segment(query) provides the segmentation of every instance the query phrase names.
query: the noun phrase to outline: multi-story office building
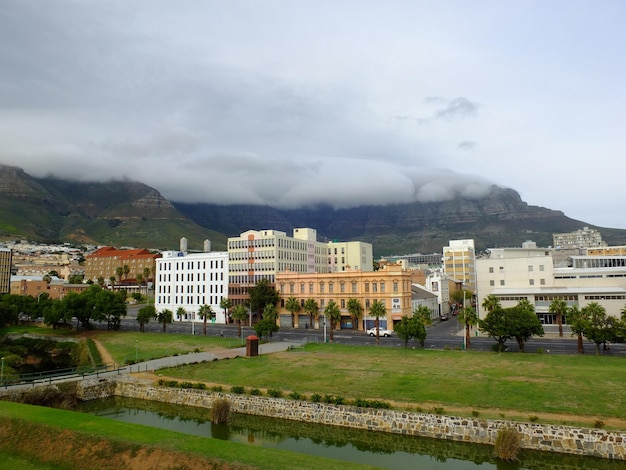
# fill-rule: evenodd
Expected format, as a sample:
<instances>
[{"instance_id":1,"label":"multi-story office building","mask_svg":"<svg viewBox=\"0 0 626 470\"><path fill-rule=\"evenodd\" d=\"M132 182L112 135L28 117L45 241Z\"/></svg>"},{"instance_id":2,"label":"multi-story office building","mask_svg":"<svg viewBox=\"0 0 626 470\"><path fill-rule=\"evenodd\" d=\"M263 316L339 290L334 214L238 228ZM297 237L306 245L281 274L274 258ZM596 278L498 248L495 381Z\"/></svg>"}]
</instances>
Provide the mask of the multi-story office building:
<instances>
[{"instance_id":1,"label":"multi-story office building","mask_svg":"<svg viewBox=\"0 0 626 470\"><path fill-rule=\"evenodd\" d=\"M223 324L228 321L223 310L220 306L222 299L228 296L228 275L229 265L227 252L188 253L181 251L167 251L162 253L162 257L156 260L155 287L155 308L159 311L169 308L175 316L180 306L185 310L185 314L180 318L174 318L181 321L205 321L198 317L198 310L204 305L209 305L215 313L215 322Z\"/></svg>"},{"instance_id":2,"label":"multi-story office building","mask_svg":"<svg viewBox=\"0 0 626 470\"><path fill-rule=\"evenodd\" d=\"M288 271L276 272L276 287L280 294L279 313L281 326L291 326L291 314L285 309L285 302L290 297L296 298L302 306L309 297L315 300L320 309L313 325L309 324L309 316L301 310L295 322L296 328L314 327L319 329L323 324L323 311L332 299L339 306L342 315L341 328L352 328L352 322L347 307L349 298L356 298L364 308L364 315L358 326L358 330L370 328L374 325L374 317L369 316L369 308L375 300L381 301L386 308L386 318L381 318L380 326L390 328L405 315L412 315L411 272L403 269L400 265L387 265L384 269L373 271L350 270L328 273L312 273Z\"/></svg>"},{"instance_id":3,"label":"multi-story office building","mask_svg":"<svg viewBox=\"0 0 626 470\"><path fill-rule=\"evenodd\" d=\"M91 280L95 282L101 277L108 284L112 278L120 282L130 279L136 279L137 275L140 274L145 277L144 273L149 273L148 277L153 277L155 270L155 261L162 255L152 253L145 249L127 249L123 250L117 249L111 246L107 246L99 249L85 257L85 280ZM130 270L120 278L117 273L117 268L127 266Z\"/></svg>"},{"instance_id":4,"label":"multi-story office building","mask_svg":"<svg viewBox=\"0 0 626 470\"><path fill-rule=\"evenodd\" d=\"M248 298L248 288L252 287L259 281L264 279L274 286L276 279L276 274L281 271L289 271L299 273L328 273L328 243L318 242L316 230L309 228L295 228L291 237L284 232L273 230L251 230L241 233L239 237L228 238L229 272L229 299L235 304L244 303Z\"/></svg>"},{"instance_id":5,"label":"multi-story office building","mask_svg":"<svg viewBox=\"0 0 626 470\"><path fill-rule=\"evenodd\" d=\"M590 229L587 227L582 227L584 228L573 232L563 233L553 233L553 244L555 248L564 250L569 249L580 249L606 246L606 243L602 239L601 233L594 229Z\"/></svg>"},{"instance_id":6,"label":"multi-story office building","mask_svg":"<svg viewBox=\"0 0 626 470\"><path fill-rule=\"evenodd\" d=\"M476 289L476 273L475 266L476 260L474 240L470 239L454 240L449 241L449 246L443 247L443 262L445 274L462 282L464 289L474 292Z\"/></svg>"},{"instance_id":7,"label":"multi-story office building","mask_svg":"<svg viewBox=\"0 0 626 470\"><path fill-rule=\"evenodd\" d=\"M364 271L373 271L373 250L371 244L359 241L346 242L332 241L328 243L328 272L339 272L354 269L358 269Z\"/></svg>"},{"instance_id":8,"label":"multi-story office building","mask_svg":"<svg viewBox=\"0 0 626 470\"><path fill-rule=\"evenodd\" d=\"M403 261L408 269L427 268L437 269L442 267L442 253L424 254L417 253L417 254L400 255L387 257L385 259L391 262L396 262Z\"/></svg>"},{"instance_id":9,"label":"multi-story office building","mask_svg":"<svg viewBox=\"0 0 626 470\"><path fill-rule=\"evenodd\" d=\"M0 246L0 294L10 293L11 270L12 260L12 250L4 246Z\"/></svg>"}]
</instances>

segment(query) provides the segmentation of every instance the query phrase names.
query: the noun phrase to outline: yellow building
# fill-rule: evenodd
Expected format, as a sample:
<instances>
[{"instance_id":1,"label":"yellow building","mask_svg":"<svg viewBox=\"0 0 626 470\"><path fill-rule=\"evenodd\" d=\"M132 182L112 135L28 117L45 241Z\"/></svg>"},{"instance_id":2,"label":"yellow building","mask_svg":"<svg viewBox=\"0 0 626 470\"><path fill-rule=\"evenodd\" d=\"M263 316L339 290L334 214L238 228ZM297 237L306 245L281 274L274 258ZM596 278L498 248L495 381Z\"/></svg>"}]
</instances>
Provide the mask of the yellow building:
<instances>
[{"instance_id":1,"label":"yellow building","mask_svg":"<svg viewBox=\"0 0 626 470\"><path fill-rule=\"evenodd\" d=\"M136 249L120 250L110 246L106 246L99 249L85 257L85 280L91 280L95 282L101 277L108 283L112 277L122 283L130 279L136 280L138 273L145 277L144 273L149 270L148 278L152 278L155 272L156 260L162 256L159 254L154 254L145 249ZM127 266L130 270L120 278L117 273L117 268Z\"/></svg>"},{"instance_id":2,"label":"yellow building","mask_svg":"<svg viewBox=\"0 0 626 470\"><path fill-rule=\"evenodd\" d=\"M472 292L476 290L476 268L475 266L476 260L474 244L474 240L470 239L463 240L453 240L449 241L449 246L443 247L443 257L444 271L447 276L458 280L462 282L464 289L468 290Z\"/></svg>"},{"instance_id":3,"label":"yellow building","mask_svg":"<svg viewBox=\"0 0 626 470\"><path fill-rule=\"evenodd\" d=\"M0 294L9 293L10 291L11 266L12 260L12 249L4 247L0 247Z\"/></svg>"},{"instance_id":4,"label":"yellow building","mask_svg":"<svg viewBox=\"0 0 626 470\"><path fill-rule=\"evenodd\" d=\"M372 244L359 241L342 242L338 241L332 241L328 243L328 272L339 272L351 269L359 269L363 271L373 271L373 249Z\"/></svg>"},{"instance_id":5,"label":"yellow building","mask_svg":"<svg viewBox=\"0 0 626 470\"><path fill-rule=\"evenodd\" d=\"M295 297L302 307L309 297L317 302L319 309L313 324L310 324L309 316L302 310L296 315L295 328L320 328L323 324L323 311L332 299L339 306L342 316L340 328L352 328L352 322L347 307L350 297L359 300L364 308L364 314L357 326L360 331L374 326L374 317L369 316L369 307L376 300L381 301L386 308L386 318L381 318L380 326L392 329L394 323L399 321L404 315L408 316L412 315L411 271L405 270L399 265L391 264L378 271L347 270L342 272L322 273L299 273L291 271L283 271L276 273L276 288L280 295L278 310L281 326L291 326L291 313L284 307L288 298Z\"/></svg>"}]
</instances>

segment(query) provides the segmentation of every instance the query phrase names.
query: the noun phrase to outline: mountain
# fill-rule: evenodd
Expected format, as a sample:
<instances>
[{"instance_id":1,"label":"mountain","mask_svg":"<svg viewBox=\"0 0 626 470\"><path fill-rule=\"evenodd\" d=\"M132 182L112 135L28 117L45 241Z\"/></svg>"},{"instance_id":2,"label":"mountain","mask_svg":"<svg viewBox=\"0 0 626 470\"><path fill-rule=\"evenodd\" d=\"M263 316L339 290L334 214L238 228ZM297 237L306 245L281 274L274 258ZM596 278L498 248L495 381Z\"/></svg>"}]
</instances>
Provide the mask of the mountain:
<instances>
[{"instance_id":1,"label":"mountain","mask_svg":"<svg viewBox=\"0 0 626 470\"><path fill-rule=\"evenodd\" d=\"M166 200L157 190L139 182L115 181L100 183L87 183L48 178L34 178L18 168L0 165L0 238L22 237L40 241L60 241L167 249L177 249L180 237L188 238L190 250L200 249L204 239L210 239L214 250L226 250L226 238L248 230L276 229L290 234L294 227L315 227L320 240L359 240L372 243L377 257L394 254L439 252L452 239L474 238L478 250L491 247L516 246L527 240L533 240L540 246L551 246L553 233L574 231L585 226L598 229L610 245L626 245L626 230L602 228L566 217L561 211L530 205L524 202L516 191L494 186L486 197L479 199L460 198L442 202L381 205L337 210L327 206L284 210L267 206L243 205L191 204Z\"/></svg>"},{"instance_id":2,"label":"mountain","mask_svg":"<svg viewBox=\"0 0 626 470\"><path fill-rule=\"evenodd\" d=\"M155 189L138 182L116 181L101 183L89 183L47 178L34 178L18 168L0 165L0 237L24 237L38 241L87 243L100 245L131 246L161 249L173 249L178 247L179 240L183 235L188 239L190 249L201 249L203 241L209 238L214 249L225 249L226 236L198 225L182 214Z\"/></svg>"}]
</instances>

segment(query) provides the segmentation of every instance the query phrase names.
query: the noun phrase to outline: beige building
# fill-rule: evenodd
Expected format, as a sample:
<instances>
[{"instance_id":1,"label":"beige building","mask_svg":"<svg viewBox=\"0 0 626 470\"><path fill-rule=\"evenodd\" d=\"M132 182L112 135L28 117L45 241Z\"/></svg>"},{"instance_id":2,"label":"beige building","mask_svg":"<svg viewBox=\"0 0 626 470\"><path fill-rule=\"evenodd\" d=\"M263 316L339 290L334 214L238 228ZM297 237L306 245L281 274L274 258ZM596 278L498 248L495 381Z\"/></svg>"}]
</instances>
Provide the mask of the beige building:
<instances>
[{"instance_id":1,"label":"beige building","mask_svg":"<svg viewBox=\"0 0 626 470\"><path fill-rule=\"evenodd\" d=\"M10 284L11 277L12 259L12 250L9 248L0 245L0 294L10 293L11 289Z\"/></svg>"},{"instance_id":2,"label":"beige building","mask_svg":"<svg viewBox=\"0 0 626 470\"><path fill-rule=\"evenodd\" d=\"M589 229L588 227L584 227L576 231L565 233L553 233L553 244L556 249L574 249L600 247L606 246L606 243L602 239L601 233L594 229Z\"/></svg>"},{"instance_id":3,"label":"beige building","mask_svg":"<svg viewBox=\"0 0 626 470\"><path fill-rule=\"evenodd\" d=\"M475 253L474 240L470 239L454 240L449 241L449 246L443 247L443 263L444 271L447 276L462 281L464 289L474 292L476 289L476 257Z\"/></svg>"},{"instance_id":4,"label":"beige building","mask_svg":"<svg viewBox=\"0 0 626 470\"><path fill-rule=\"evenodd\" d=\"M228 239L229 292L228 297L235 305L244 302L248 297L248 288L253 286L259 281L266 278L273 286L276 281L276 276L278 272L287 270L298 273L328 273L327 243L317 242L317 234L315 229L307 228L295 228L291 237L284 232L273 230L263 230L259 231L251 230L241 233L239 237L232 237Z\"/></svg>"},{"instance_id":5,"label":"beige building","mask_svg":"<svg viewBox=\"0 0 626 470\"><path fill-rule=\"evenodd\" d=\"M110 246L106 246L99 249L85 257L85 280L90 280L97 282L98 278L103 278L105 283L109 283L111 278L115 278L119 282L123 283L131 279L135 280L138 274L144 275L145 269L149 270L149 278L153 277L155 272L156 261L154 261L162 255L152 253L145 249L134 249L120 250ZM120 279L117 274L117 267L129 266L129 272Z\"/></svg>"},{"instance_id":6,"label":"beige building","mask_svg":"<svg viewBox=\"0 0 626 470\"><path fill-rule=\"evenodd\" d=\"M373 249L371 244L359 241L344 242L334 241L328 242L328 272L340 272L352 269L367 271L373 271Z\"/></svg>"},{"instance_id":7,"label":"beige building","mask_svg":"<svg viewBox=\"0 0 626 470\"><path fill-rule=\"evenodd\" d=\"M404 269L399 265L387 265L384 269L377 271L347 270L342 272L322 273L301 273L290 271L281 271L276 273L276 287L280 294L279 311L281 326L291 326L291 313L284 308L288 297L295 297L303 306L307 299L312 298L318 303L319 311L314 324L309 324L309 316L300 310L295 322L295 328L321 328L323 324L323 313L325 308L332 299L341 309L342 316L340 328L352 328L352 322L347 307L349 298L357 298L364 308L364 315L357 326L360 331L374 326L374 317L369 316L369 307L376 300L381 301L386 308L386 318L381 319L380 326L393 329L393 324L401 319L403 315L411 316L412 311L411 272Z\"/></svg>"}]
</instances>

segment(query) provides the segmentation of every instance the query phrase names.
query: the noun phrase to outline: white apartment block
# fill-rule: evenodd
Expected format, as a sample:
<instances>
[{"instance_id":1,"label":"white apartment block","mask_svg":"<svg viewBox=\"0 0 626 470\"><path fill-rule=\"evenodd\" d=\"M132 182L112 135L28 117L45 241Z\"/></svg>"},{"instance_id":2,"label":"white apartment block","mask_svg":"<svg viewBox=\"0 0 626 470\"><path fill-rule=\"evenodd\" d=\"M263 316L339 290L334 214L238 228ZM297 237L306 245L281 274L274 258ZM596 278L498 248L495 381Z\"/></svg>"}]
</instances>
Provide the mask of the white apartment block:
<instances>
[{"instance_id":1,"label":"white apartment block","mask_svg":"<svg viewBox=\"0 0 626 470\"><path fill-rule=\"evenodd\" d=\"M229 272L229 298L235 304L242 303L248 298L247 290L261 280L265 279L274 285L276 281L276 273L284 271L290 271L298 273L328 273L328 264L327 243L317 241L317 233L315 229L307 228L295 228L291 237L284 232L275 230L251 230L241 233L239 237L232 237L228 239Z\"/></svg>"},{"instance_id":2,"label":"white apartment block","mask_svg":"<svg viewBox=\"0 0 626 470\"><path fill-rule=\"evenodd\" d=\"M162 258L156 259L155 287L155 305L157 312L166 309L172 310L176 322L176 313L179 307L185 308L186 313L181 320L203 322L197 314L201 306L206 305L211 306L216 315L215 322L223 324L227 322L224 312L220 307L220 303L223 298L228 297L228 283L229 261L227 252L206 252L189 254L183 251L167 251L162 253Z\"/></svg>"},{"instance_id":3,"label":"white apartment block","mask_svg":"<svg viewBox=\"0 0 626 470\"><path fill-rule=\"evenodd\" d=\"M596 230L585 227L584 228L573 232L563 233L557 233L553 234L553 243L555 248L564 250L566 249L587 248L607 246L606 244L602 239L601 233Z\"/></svg>"},{"instance_id":4,"label":"white apartment block","mask_svg":"<svg viewBox=\"0 0 626 470\"><path fill-rule=\"evenodd\" d=\"M449 241L449 246L443 247L443 261L444 271L448 276L456 279L462 282L464 289L474 292L476 289L476 260L474 243L474 239L465 239L463 240L453 240Z\"/></svg>"},{"instance_id":5,"label":"white apartment block","mask_svg":"<svg viewBox=\"0 0 626 470\"><path fill-rule=\"evenodd\" d=\"M344 242L332 241L328 243L328 272L342 272L353 269L364 271L373 271L373 248L371 244L359 241Z\"/></svg>"},{"instance_id":6,"label":"white apartment block","mask_svg":"<svg viewBox=\"0 0 626 470\"><path fill-rule=\"evenodd\" d=\"M438 305L437 316L444 314L450 314L450 293L448 277L441 269L429 272L426 276L424 283L425 288L437 296Z\"/></svg>"},{"instance_id":7,"label":"white apartment block","mask_svg":"<svg viewBox=\"0 0 626 470\"><path fill-rule=\"evenodd\" d=\"M478 297L479 308L486 297L491 294L496 295L504 308L514 306L522 299L527 299L535 306L535 310L542 323L549 325L556 323L555 315L548 312L551 302L556 299L564 299L569 306L577 305L580 309L592 302L596 302L603 306L609 315L619 317L621 309L626 305L626 256L570 256L568 267L554 267L551 249L526 250L514 248L490 249L491 257L477 260ZM479 315L484 318L485 313L480 310Z\"/></svg>"}]
</instances>

